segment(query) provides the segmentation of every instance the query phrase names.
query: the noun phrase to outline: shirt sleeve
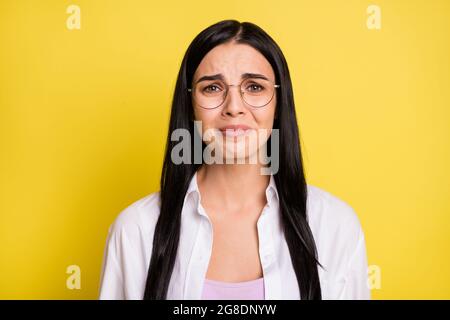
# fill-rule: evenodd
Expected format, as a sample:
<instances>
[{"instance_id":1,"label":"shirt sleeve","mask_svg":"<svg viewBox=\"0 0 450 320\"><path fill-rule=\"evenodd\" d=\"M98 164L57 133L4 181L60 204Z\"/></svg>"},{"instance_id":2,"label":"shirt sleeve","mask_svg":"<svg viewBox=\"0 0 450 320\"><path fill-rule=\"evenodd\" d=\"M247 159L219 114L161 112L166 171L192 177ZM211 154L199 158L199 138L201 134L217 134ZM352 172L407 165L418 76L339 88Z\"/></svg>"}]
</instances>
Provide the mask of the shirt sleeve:
<instances>
[{"instance_id":1,"label":"shirt sleeve","mask_svg":"<svg viewBox=\"0 0 450 320\"><path fill-rule=\"evenodd\" d=\"M346 275L346 281L344 289L342 293L341 299L350 300L370 300L371 296L370 289L368 285L368 267L364 233L360 225L357 244L355 250L351 256L347 270Z\"/></svg>"},{"instance_id":2,"label":"shirt sleeve","mask_svg":"<svg viewBox=\"0 0 450 320\"><path fill-rule=\"evenodd\" d=\"M101 274L100 281L99 300L121 300L125 299L123 284L123 275L122 270L118 261L118 254L119 250L118 243L119 245L117 230L113 231L113 226L111 226L108 231L108 235L104 251Z\"/></svg>"}]
</instances>

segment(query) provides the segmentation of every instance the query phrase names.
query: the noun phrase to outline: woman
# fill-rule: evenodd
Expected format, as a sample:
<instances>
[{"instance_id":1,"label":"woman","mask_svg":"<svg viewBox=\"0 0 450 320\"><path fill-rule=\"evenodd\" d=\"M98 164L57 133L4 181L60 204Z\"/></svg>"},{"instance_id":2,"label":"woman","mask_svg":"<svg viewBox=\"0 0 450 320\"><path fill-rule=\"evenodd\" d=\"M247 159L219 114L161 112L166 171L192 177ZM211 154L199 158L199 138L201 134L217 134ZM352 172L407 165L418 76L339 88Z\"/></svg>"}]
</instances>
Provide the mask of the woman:
<instances>
[{"instance_id":1,"label":"woman","mask_svg":"<svg viewBox=\"0 0 450 320\"><path fill-rule=\"evenodd\" d=\"M252 23L227 20L215 24L202 31L191 43L183 59L176 84L161 180L160 192L150 194L124 209L109 230L101 276L100 299L370 299L370 291L367 285L367 262L364 235L356 214L348 204L323 190L305 183L292 88L288 67L281 50L269 35ZM200 157L193 140L181 151L173 133L180 130L202 138ZM270 162L258 157L263 149L267 152ZM258 138L256 143L249 143L254 136Z\"/></svg>"}]
</instances>

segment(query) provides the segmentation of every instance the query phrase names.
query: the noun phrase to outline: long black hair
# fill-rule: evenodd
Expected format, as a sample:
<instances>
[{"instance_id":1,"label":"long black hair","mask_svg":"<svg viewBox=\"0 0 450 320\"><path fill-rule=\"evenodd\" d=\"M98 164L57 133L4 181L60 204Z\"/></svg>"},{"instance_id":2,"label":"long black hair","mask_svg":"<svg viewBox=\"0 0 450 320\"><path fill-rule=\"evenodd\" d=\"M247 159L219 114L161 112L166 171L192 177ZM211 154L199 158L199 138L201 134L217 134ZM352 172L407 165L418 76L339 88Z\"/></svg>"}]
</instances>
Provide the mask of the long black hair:
<instances>
[{"instance_id":1,"label":"long black hair","mask_svg":"<svg viewBox=\"0 0 450 320\"><path fill-rule=\"evenodd\" d=\"M169 285L179 244L182 210L186 193L191 180L201 165L194 162L194 151L190 164L174 164L171 159L171 154L176 142L171 140L171 133L176 129L188 129L193 138L195 133L193 110L190 94L187 89L191 86L194 74L203 57L214 47L231 41L249 45L259 51L268 61L274 70L276 81L280 86L277 96L277 102L273 127L279 130L279 167L274 177L279 197L281 221L300 291L301 299L321 299L321 290L319 282L317 252L315 242L308 223L306 208L307 190L303 167L298 128L296 117L292 86L287 63L280 48L268 34L255 24L233 20L224 20L208 27L196 36L188 48L183 58L177 79L172 104L169 128L160 184L160 214L154 231L153 246L143 299L166 299ZM271 144L271 136L266 143Z\"/></svg>"}]
</instances>

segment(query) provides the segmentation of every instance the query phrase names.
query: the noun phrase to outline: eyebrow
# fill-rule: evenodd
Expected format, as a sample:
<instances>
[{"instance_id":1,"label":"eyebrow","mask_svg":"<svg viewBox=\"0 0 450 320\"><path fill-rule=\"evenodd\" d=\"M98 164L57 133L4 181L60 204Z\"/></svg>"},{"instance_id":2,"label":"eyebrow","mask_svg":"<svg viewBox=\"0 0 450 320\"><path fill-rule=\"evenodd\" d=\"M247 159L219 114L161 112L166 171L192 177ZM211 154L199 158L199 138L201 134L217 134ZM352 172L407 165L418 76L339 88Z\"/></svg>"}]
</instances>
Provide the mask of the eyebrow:
<instances>
[{"instance_id":1,"label":"eyebrow","mask_svg":"<svg viewBox=\"0 0 450 320\"><path fill-rule=\"evenodd\" d=\"M199 78L195 83L198 83L202 81L215 80L220 80L224 81L224 77L223 74L215 74L213 75L206 75ZM253 73L244 73L241 75L241 79L255 78L260 79L269 80L267 77L261 74Z\"/></svg>"}]
</instances>

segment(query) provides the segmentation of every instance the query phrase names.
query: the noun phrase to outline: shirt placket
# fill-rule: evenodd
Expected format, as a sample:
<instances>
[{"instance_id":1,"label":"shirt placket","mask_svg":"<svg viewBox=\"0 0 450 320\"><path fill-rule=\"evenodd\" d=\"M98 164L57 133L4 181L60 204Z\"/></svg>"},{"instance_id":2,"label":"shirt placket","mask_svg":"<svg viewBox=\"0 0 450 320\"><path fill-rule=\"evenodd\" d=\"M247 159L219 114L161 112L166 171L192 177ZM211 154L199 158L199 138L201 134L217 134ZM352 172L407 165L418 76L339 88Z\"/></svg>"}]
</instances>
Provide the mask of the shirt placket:
<instances>
[{"instance_id":1,"label":"shirt placket","mask_svg":"<svg viewBox=\"0 0 450 320\"><path fill-rule=\"evenodd\" d=\"M259 251L263 272L265 292L265 300L273 300L282 299L281 290L281 277L278 264L275 260L274 240L272 231L273 221L270 220L273 216L269 210L274 210L267 206L266 206L258 221L257 226L259 241Z\"/></svg>"},{"instance_id":2,"label":"shirt placket","mask_svg":"<svg viewBox=\"0 0 450 320\"><path fill-rule=\"evenodd\" d=\"M211 222L204 211L200 204L198 208L199 212L202 217L199 222L199 227L188 269L186 280L186 284L184 296L184 299L191 299L196 300L201 299L204 281L205 280L208 264L211 256L212 248L213 231Z\"/></svg>"}]
</instances>

